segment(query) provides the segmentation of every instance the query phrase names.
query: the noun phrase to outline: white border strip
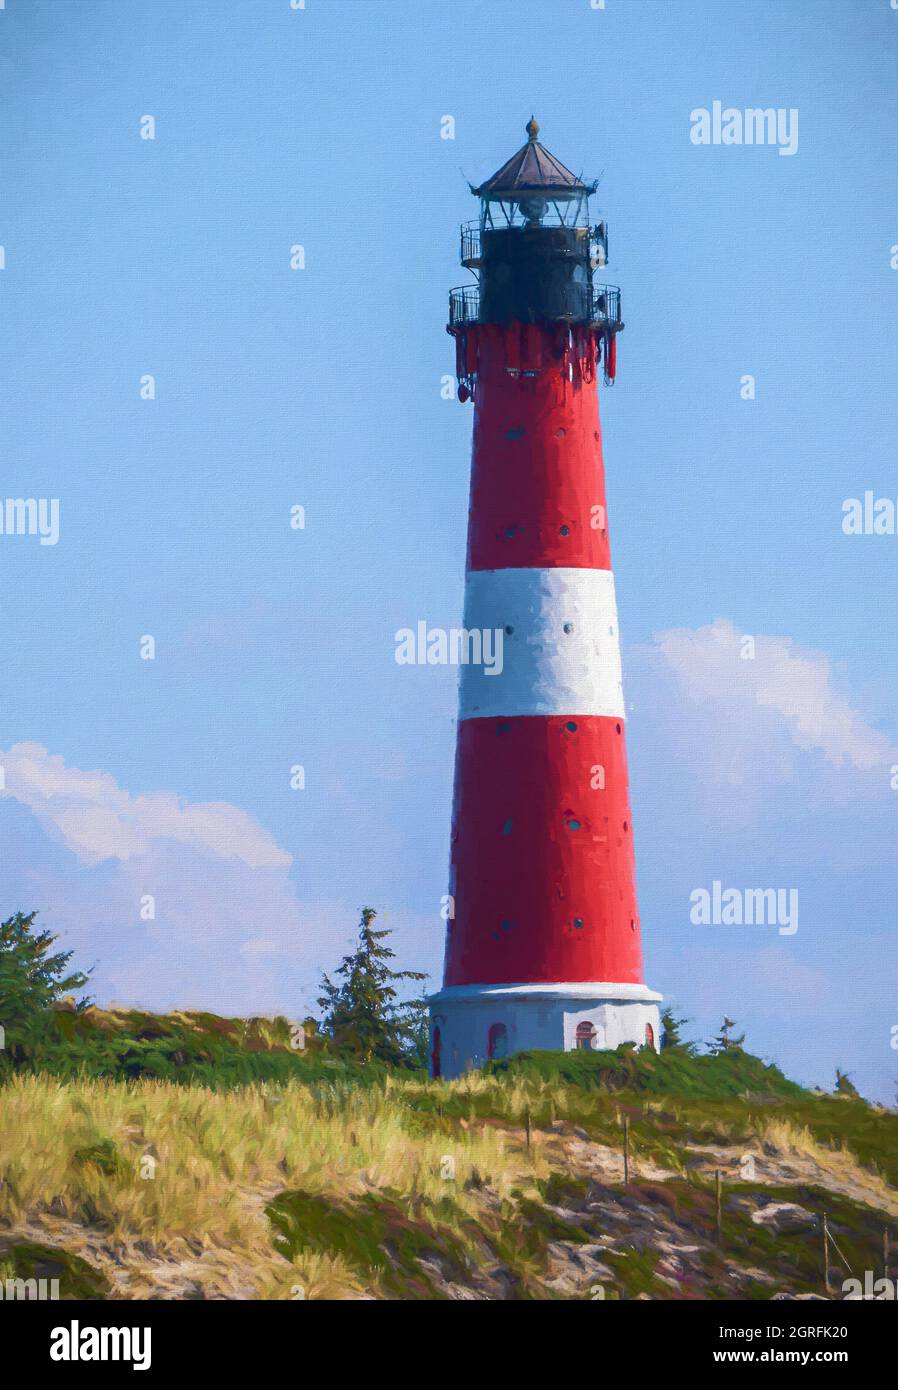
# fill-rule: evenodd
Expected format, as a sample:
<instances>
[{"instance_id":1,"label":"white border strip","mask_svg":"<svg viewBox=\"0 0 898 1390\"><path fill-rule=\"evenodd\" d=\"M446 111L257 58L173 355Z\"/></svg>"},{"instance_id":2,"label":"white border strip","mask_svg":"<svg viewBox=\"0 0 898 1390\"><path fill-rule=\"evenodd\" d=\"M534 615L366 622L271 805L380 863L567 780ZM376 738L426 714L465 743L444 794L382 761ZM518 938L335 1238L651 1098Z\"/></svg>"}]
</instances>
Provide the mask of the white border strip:
<instances>
[{"instance_id":1,"label":"white border strip","mask_svg":"<svg viewBox=\"0 0 898 1390\"><path fill-rule=\"evenodd\" d=\"M501 630L501 663L462 665L459 692L459 719L557 714L624 718L618 623L613 574L608 570L584 568L513 568L467 572L464 625L467 631Z\"/></svg>"},{"instance_id":2,"label":"white border strip","mask_svg":"<svg viewBox=\"0 0 898 1390\"><path fill-rule=\"evenodd\" d=\"M664 996L648 988L644 983L579 982L572 983L514 984L499 985L479 984L445 987L427 998L428 1003L449 1003L456 1000L492 999L506 997L549 999L561 996L574 999L594 1000L605 999L611 1000L660 1001Z\"/></svg>"}]
</instances>

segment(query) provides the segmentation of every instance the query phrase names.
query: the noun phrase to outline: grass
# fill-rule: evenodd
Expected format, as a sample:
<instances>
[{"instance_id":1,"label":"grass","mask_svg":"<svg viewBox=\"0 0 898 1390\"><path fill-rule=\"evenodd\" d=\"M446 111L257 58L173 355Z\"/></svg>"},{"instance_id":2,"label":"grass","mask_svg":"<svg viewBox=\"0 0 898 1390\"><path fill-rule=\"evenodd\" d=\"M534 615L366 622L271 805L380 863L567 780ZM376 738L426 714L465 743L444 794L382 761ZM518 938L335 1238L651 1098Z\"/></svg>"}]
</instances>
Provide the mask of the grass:
<instances>
[{"instance_id":1,"label":"grass","mask_svg":"<svg viewBox=\"0 0 898 1390\"><path fill-rule=\"evenodd\" d=\"M54 1077L15 1076L4 1086L0 1120L0 1230L45 1217L49 1229L70 1235L79 1226L114 1247L140 1244L148 1259L197 1258L218 1270L218 1285L227 1287L226 1265L248 1261L257 1268L256 1292L280 1297L296 1281L277 1256L263 1208L285 1189L302 1191L308 1200L364 1201L367 1194L399 1193L402 1201L425 1203L456 1231L479 1210L477 1194L484 1183L504 1195L516 1183L548 1172L538 1153L512 1147L497 1127L434 1126L421 1133L417 1113L404 1102L404 1082L388 1078L380 1087L339 1083L309 1088L292 1081L276 1089L253 1085L225 1092L144 1080L128 1083L93 1080L63 1082ZM336 1265L300 1259L308 1286L331 1285L342 1272L351 1291L358 1266L337 1246ZM326 1253L320 1241L294 1242L290 1248L320 1257ZM441 1203L451 1192L458 1209L448 1222Z\"/></svg>"},{"instance_id":2,"label":"grass","mask_svg":"<svg viewBox=\"0 0 898 1390\"><path fill-rule=\"evenodd\" d=\"M86 1261L71 1253L31 1241L5 1242L0 1238L0 1289L5 1293L8 1281L58 1281L58 1297L67 1300L96 1300L105 1298L109 1292L109 1282ZM27 1291L32 1298L37 1296L40 1288Z\"/></svg>"},{"instance_id":3,"label":"grass","mask_svg":"<svg viewBox=\"0 0 898 1390\"><path fill-rule=\"evenodd\" d=\"M401 1196L367 1193L353 1202L295 1190L280 1195L266 1210L275 1232L274 1247L291 1262L309 1253L340 1258L358 1278L359 1286L372 1285L385 1297L436 1298L440 1293L426 1267L434 1263L441 1274L466 1283L470 1266L463 1231L470 1236L471 1218L448 1197L437 1203L419 1197L411 1214Z\"/></svg>"},{"instance_id":4,"label":"grass","mask_svg":"<svg viewBox=\"0 0 898 1390\"><path fill-rule=\"evenodd\" d=\"M717 1054L693 1056L686 1048L675 1047L657 1054L649 1050L546 1052L533 1051L520 1053L508 1059L487 1064L488 1074L564 1083L588 1090L597 1089L683 1097L723 1099L753 1094L766 1098L796 1098L805 1094L800 1086L788 1080L779 1069L746 1052L734 1049Z\"/></svg>"},{"instance_id":5,"label":"grass","mask_svg":"<svg viewBox=\"0 0 898 1390\"><path fill-rule=\"evenodd\" d=\"M96 1276L95 1290L124 1276L124 1296L196 1296L284 1298L436 1298L454 1283L496 1296L498 1269L515 1297L544 1297L550 1245L594 1242L597 1218L589 1215L593 1179L572 1170L561 1145L587 1139L619 1156L623 1117L629 1117L636 1182L619 1198L624 1212L654 1212L706 1240L713 1238L714 1200L707 1173L696 1170L696 1144L786 1157L828 1183L825 1198L811 1180L801 1190L815 1211L824 1201L847 1261L864 1269L881 1239L883 1210L897 1214L898 1115L853 1101L807 1093L755 1058L705 1058L641 1059L630 1054L528 1054L454 1082L435 1082L413 1073L328 1065L320 1053L282 1081L208 1086L145 1076L130 1080L26 1074L7 1076L0 1092L0 1268L24 1269L53 1246L71 1284ZM608 1253L618 1297L672 1297L652 1248L635 1248ZM724 1214L729 1254L767 1271L783 1261L782 1247L737 1205ZM789 1238L785 1272L795 1288L816 1287L819 1240L810 1234ZM728 1297L724 1257L710 1251L705 1272ZM650 1159L669 1176L663 1181L643 1181ZM727 1179L728 1197L750 1189ZM212 1016L199 1020L203 1036L214 1030ZM658 1076L682 1090L660 1093ZM750 1296L770 1296L761 1282Z\"/></svg>"},{"instance_id":6,"label":"grass","mask_svg":"<svg viewBox=\"0 0 898 1390\"><path fill-rule=\"evenodd\" d=\"M124 1080L154 1078L184 1085L199 1085L217 1089L253 1083L283 1083L293 1079L311 1084L349 1078L358 1086L383 1082L388 1069L377 1063L362 1064L329 1048L310 1026L304 1048L295 1047L296 1027L284 1017L235 1019L198 1011L158 1015L135 1010L89 1008L81 1012L70 1005L60 1005L47 1014L30 1047L26 1071L68 1079L91 1077ZM0 1050L0 1079L10 1071L9 1057Z\"/></svg>"}]
</instances>

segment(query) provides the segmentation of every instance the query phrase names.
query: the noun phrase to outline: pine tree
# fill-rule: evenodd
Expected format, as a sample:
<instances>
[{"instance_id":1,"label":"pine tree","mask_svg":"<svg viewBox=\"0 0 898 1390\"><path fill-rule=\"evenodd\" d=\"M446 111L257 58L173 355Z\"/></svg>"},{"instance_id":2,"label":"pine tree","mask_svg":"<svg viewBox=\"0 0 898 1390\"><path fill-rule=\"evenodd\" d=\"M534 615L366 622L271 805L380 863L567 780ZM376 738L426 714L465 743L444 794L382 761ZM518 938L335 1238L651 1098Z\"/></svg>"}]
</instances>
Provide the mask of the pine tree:
<instances>
[{"instance_id":1,"label":"pine tree","mask_svg":"<svg viewBox=\"0 0 898 1390\"><path fill-rule=\"evenodd\" d=\"M745 1039L744 1033L737 1037L731 1036L731 1031L735 1026L735 1021L725 1016L722 1023L720 1032L715 1038L711 1046L711 1051L716 1055L726 1052L742 1050L742 1045Z\"/></svg>"},{"instance_id":2,"label":"pine tree","mask_svg":"<svg viewBox=\"0 0 898 1390\"><path fill-rule=\"evenodd\" d=\"M374 930L375 910L366 906L361 913L358 944L354 952L345 956L334 974L342 979L338 984L325 973L322 977L322 993L317 1002L325 1012L322 1027L338 1047L347 1048L367 1061L377 1060L392 1064L407 1062L415 1063L421 1047L421 1021L426 1005L422 999L397 1004L397 985L405 981L426 979L422 972L393 970L389 963L396 953L383 943L390 930Z\"/></svg>"},{"instance_id":3,"label":"pine tree","mask_svg":"<svg viewBox=\"0 0 898 1390\"><path fill-rule=\"evenodd\" d=\"M677 1048L690 1053L694 1052L695 1044L684 1040L681 1033L681 1029L689 1020L684 1017L679 1018L674 1015L671 1007L667 1007L662 1012L661 1018L662 1026L662 1035L661 1044L662 1050Z\"/></svg>"},{"instance_id":4,"label":"pine tree","mask_svg":"<svg viewBox=\"0 0 898 1390\"><path fill-rule=\"evenodd\" d=\"M860 1094L851 1079L850 1074L844 1073L837 1066L836 1071L836 1083L834 1093L840 1095L852 1098L860 1098Z\"/></svg>"},{"instance_id":5,"label":"pine tree","mask_svg":"<svg viewBox=\"0 0 898 1390\"><path fill-rule=\"evenodd\" d=\"M29 1051L45 1032L51 1009L65 993L82 989L87 983L87 976L77 971L66 973L73 952L51 952L56 939L49 931L35 931L36 911L29 914L18 912L0 924L0 1026L4 1031L5 1051L0 1054L15 1065L25 1061ZM82 999L75 1007L80 1010L87 1007L88 1000Z\"/></svg>"}]
</instances>

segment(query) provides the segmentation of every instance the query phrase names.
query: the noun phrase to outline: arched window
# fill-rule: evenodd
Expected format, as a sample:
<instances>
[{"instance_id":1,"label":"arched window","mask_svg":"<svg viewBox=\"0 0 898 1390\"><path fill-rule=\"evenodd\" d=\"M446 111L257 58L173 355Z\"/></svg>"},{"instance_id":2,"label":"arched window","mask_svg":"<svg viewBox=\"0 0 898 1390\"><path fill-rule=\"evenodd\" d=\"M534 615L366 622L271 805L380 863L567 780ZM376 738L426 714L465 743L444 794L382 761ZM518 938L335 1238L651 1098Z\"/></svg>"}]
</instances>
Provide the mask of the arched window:
<instances>
[{"instance_id":1,"label":"arched window","mask_svg":"<svg viewBox=\"0 0 898 1390\"><path fill-rule=\"evenodd\" d=\"M580 1050L589 1050L593 1049L596 1037L596 1030L593 1023L587 1020L577 1024L576 1031L576 1048Z\"/></svg>"},{"instance_id":2,"label":"arched window","mask_svg":"<svg viewBox=\"0 0 898 1390\"><path fill-rule=\"evenodd\" d=\"M506 1057L508 1052L507 1029L505 1024L500 1022L490 1026L488 1038L488 1055L490 1059L498 1059Z\"/></svg>"},{"instance_id":3,"label":"arched window","mask_svg":"<svg viewBox=\"0 0 898 1390\"><path fill-rule=\"evenodd\" d=\"M654 1050L655 1046L655 1036L653 1026L649 1023L647 1023L645 1029L645 1044Z\"/></svg>"},{"instance_id":4,"label":"arched window","mask_svg":"<svg viewBox=\"0 0 898 1390\"><path fill-rule=\"evenodd\" d=\"M432 1041L431 1066L431 1073L434 1078L439 1078L441 1075L441 1032L439 1026L435 1026L433 1030Z\"/></svg>"}]
</instances>

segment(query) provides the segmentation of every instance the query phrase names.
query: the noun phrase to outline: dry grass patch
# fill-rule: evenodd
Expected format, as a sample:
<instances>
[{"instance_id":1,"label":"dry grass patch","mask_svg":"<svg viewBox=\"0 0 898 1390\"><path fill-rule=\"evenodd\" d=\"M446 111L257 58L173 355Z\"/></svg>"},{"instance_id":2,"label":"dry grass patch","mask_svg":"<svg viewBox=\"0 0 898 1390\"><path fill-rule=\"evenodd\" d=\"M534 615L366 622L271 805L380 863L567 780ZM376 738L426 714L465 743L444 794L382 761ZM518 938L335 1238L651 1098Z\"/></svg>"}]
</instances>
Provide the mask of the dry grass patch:
<instances>
[{"instance_id":1,"label":"dry grass patch","mask_svg":"<svg viewBox=\"0 0 898 1390\"><path fill-rule=\"evenodd\" d=\"M769 1119L758 1119L755 1131L765 1151L792 1164L807 1177L815 1173L823 1185L837 1192L898 1217L898 1193L876 1172L862 1165L853 1153L843 1144L831 1147L820 1143L808 1128L777 1117Z\"/></svg>"},{"instance_id":2,"label":"dry grass patch","mask_svg":"<svg viewBox=\"0 0 898 1390\"><path fill-rule=\"evenodd\" d=\"M484 1183L501 1196L549 1171L537 1145L531 1152L492 1124L422 1128L412 1102L420 1086L391 1079L385 1087L303 1086L294 1082L278 1088L255 1085L222 1092L155 1081L121 1082L89 1080L63 1083L44 1076L18 1076L4 1088L0 1116L0 1222L6 1231L40 1231L95 1259L109 1254L109 1273L130 1296L145 1296L155 1285L172 1297L179 1277L220 1296L299 1296L355 1296L362 1292L357 1275L341 1258L303 1252L292 1269L273 1250L265 1206L279 1191L293 1189L343 1200L371 1193L436 1204L450 1193L462 1219L478 1215ZM121 1250L128 1251L129 1275L121 1277Z\"/></svg>"}]
</instances>

